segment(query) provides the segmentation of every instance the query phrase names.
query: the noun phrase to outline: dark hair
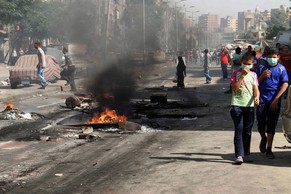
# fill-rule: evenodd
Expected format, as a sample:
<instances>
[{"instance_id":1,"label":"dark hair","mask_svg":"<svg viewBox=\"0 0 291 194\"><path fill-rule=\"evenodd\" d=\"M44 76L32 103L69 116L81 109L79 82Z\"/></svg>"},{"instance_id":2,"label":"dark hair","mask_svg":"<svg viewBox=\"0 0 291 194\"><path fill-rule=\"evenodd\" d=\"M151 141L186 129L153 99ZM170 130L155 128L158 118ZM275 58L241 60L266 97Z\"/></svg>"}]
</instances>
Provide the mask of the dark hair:
<instances>
[{"instance_id":1,"label":"dark hair","mask_svg":"<svg viewBox=\"0 0 291 194\"><path fill-rule=\"evenodd\" d=\"M63 47L63 51L66 52L68 52L68 49L65 47Z\"/></svg>"},{"instance_id":2,"label":"dark hair","mask_svg":"<svg viewBox=\"0 0 291 194\"><path fill-rule=\"evenodd\" d=\"M243 55L241 61L245 61L254 60L254 56L250 53L247 53Z\"/></svg>"},{"instance_id":3,"label":"dark hair","mask_svg":"<svg viewBox=\"0 0 291 194\"><path fill-rule=\"evenodd\" d=\"M251 54L254 56L252 57L256 57L256 51L251 51Z\"/></svg>"},{"instance_id":4,"label":"dark hair","mask_svg":"<svg viewBox=\"0 0 291 194\"><path fill-rule=\"evenodd\" d=\"M267 45L264 49L262 56L265 57L266 57L270 49L269 45L268 47Z\"/></svg>"},{"instance_id":5,"label":"dark hair","mask_svg":"<svg viewBox=\"0 0 291 194\"><path fill-rule=\"evenodd\" d=\"M277 44L274 46L278 47L276 46L281 46L281 44L280 43L276 43Z\"/></svg>"},{"instance_id":6,"label":"dark hair","mask_svg":"<svg viewBox=\"0 0 291 194\"><path fill-rule=\"evenodd\" d=\"M41 43L37 41L34 43L34 45L41 46Z\"/></svg>"},{"instance_id":7,"label":"dark hair","mask_svg":"<svg viewBox=\"0 0 291 194\"><path fill-rule=\"evenodd\" d=\"M272 48L266 53L267 57L269 55L275 55L273 54L278 55L279 55L279 50L276 48Z\"/></svg>"},{"instance_id":8,"label":"dark hair","mask_svg":"<svg viewBox=\"0 0 291 194\"><path fill-rule=\"evenodd\" d=\"M237 54L240 54L242 49L239 47L238 46L235 50L236 55Z\"/></svg>"},{"instance_id":9,"label":"dark hair","mask_svg":"<svg viewBox=\"0 0 291 194\"><path fill-rule=\"evenodd\" d=\"M207 48L206 50L205 48L204 53L208 53L209 52Z\"/></svg>"}]
</instances>

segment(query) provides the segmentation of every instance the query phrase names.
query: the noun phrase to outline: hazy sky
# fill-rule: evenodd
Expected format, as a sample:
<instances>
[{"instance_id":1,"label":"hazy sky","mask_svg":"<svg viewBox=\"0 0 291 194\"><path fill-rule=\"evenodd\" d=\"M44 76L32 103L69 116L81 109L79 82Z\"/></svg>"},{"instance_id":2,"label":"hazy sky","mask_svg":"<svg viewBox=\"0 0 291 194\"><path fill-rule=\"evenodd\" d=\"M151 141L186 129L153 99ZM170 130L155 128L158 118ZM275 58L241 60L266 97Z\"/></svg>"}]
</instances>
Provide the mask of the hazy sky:
<instances>
[{"instance_id":1,"label":"hazy sky","mask_svg":"<svg viewBox=\"0 0 291 194\"><path fill-rule=\"evenodd\" d=\"M279 8L281 6L279 5L284 5L288 7L290 7L290 1L288 0L186 0L188 1L178 3L179 7L180 6L184 4L188 6L188 7L192 6L196 7L189 10L193 11L197 10L201 11L195 15L197 16L201 14L208 13L218 14L220 16L218 17L232 16L237 18L237 12L250 10L254 11L257 6L259 7L259 10L263 11L267 9L275 8ZM172 2L177 2L180 0L169 0Z\"/></svg>"}]
</instances>

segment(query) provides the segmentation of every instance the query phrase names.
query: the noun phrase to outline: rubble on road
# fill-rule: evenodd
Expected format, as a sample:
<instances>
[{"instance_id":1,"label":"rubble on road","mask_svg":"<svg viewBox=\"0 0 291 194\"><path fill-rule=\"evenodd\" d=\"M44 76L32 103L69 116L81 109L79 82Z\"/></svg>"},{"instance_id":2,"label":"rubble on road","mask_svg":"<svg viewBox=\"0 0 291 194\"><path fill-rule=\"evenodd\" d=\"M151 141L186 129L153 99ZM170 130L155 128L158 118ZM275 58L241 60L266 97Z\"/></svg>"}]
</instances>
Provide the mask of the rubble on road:
<instances>
[{"instance_id":1,"label":"rubble on road","mask_svg":"<svg viewBox=\"0 0 291 194\"><path fill-rule=\"evenodd\" d=\"M7 79L2 81L1 80L1 85L4 86L10 86L10 82L9 79Z\"/></svg>"},{"instance_id":2,"label":"rubble on road","mask_svg":"<svg viewBox=\"0 0 291 194\"><path fill-rule=\"evenodd\" d=\"M0 113L0 120L36 120L42 118L44 118L44 116L37 113L32 112L30 113L26 113L21 110L17 109L18 108L13 108L13 106L9 105L4 107L6 108L1 112Z\"/></svg>"}]
</instances>

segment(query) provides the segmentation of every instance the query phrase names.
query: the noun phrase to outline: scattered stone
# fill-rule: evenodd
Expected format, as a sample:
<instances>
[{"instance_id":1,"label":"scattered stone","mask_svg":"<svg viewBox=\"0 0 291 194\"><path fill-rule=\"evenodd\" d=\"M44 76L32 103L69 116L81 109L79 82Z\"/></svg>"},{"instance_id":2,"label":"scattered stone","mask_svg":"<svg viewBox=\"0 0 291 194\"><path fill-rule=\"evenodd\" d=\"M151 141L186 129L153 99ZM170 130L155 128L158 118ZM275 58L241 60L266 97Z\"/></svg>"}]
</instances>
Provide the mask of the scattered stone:
<instances>
[{"instance_id":1,"label":"scattered stone","mask_svg":"<svg viewBox=\"0 0 291 194\"><path fill-rule=\"evenodd\" d=\"M49 141L54 142L58 142L62 140L62 138L58 137L51 137L50 136Z\"/></svg>"},{"instance_id":2,"label":"scattered stone","mask_svg":"<svg viewBox=\"0 0 291 194\"><path fill-rule=\"evenodd\" d=\"M32 117L30 113L26 113L22 114L19 114L19 115L22 119L31 120L32 120Z\"/></svg>"},{"instance_id":3,"label":"scattered stone","mask_svg":"<svg viewBox=\"0 0 291 194\"><path fill-rule=\"evenodd\" d=\"M10 84L6 81L1 81L2 85L4 86L8 86Z\"/></svg>"},{"instance_id":4,"label":"scattered stone","mask_svg":"<svg viewBox=\"0 0 291 194\"><path fill-rule=\"evenodd\" d=\"M97 139L98 137L99 139L99 136L97 137L93 135L87 134L80 134L79 137L79 139L86 139L88 141L93 141Z\"/></svg>"},{"instance_id":5,"label":"scattered stone","mask_svg":"<svg viewBox=\"0 0 291 194\"><path fill-rule=\"evenodd\" d=\"M40 141L50 141L50 136L42 135L40 137Z\"/></svg>"},{"instance_id":6,"label":"scattered stone","mask_svg":"<svg viewBox=\"0 0 291 194\"><path fill-rule=\"evenodd\" d=\"M127 121L122 121L124 122L119 122L118 124L120 129L122 129L126 131L140 131L141 129L141 125L138 124L133 122Z\"/></svg>"},{"instance_id":7,"label":"scattered stone","mask_svg":"<svg viewBox=\"0 0 291 194\"><path fill-rule=\"evenodd\" d=\"M89 134L93 133L93 127L89 126L86 126L82 127L82 130L83 134Z\"/></svg>"}]
</instances>

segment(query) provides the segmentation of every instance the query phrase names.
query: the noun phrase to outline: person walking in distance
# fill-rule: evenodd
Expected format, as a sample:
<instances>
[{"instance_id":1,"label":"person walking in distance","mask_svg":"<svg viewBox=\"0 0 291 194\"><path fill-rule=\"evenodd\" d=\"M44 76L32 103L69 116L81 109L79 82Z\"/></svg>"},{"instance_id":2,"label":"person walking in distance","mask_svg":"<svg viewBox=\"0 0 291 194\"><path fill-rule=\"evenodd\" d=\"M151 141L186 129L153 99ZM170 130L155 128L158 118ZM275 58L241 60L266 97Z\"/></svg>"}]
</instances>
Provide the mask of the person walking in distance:
<instances>
[{"instance_id":1,"label":"person walking in distance","mask_svg":"<svg viewBox=\"0 0 291 194\"><path fill-rule=\"evenodd\" d=\"M254 57L250 54L247 54L242 57L241 66L240 68L233 72L230 81L232 88L231 110L230 111L231 117L233 121L235 129L234 137L235 159L235 164L241 164L244 162L251 162L250 155L250 149L252 129L254 122L254 116L255 112L254 107L255 105L259 105L259 101L260 93L258 87L258 81L256 73L251 71L253 64Z\"/></svg>"},{"instance_id":2,"label":"person walking in distance","mask_svg":"<svg viewBox=\"0 0 291 194\"><path fill-rule=\"evenodd\" d=\"M220 56L221 66L222 71L223 75L223 80L227 80L228 76L228 70L227 70L229 62L229 56L228 58L229 53L227 49L224 47L222 47Z\"/></svg>"},{"instance_id":3,"label":"person walking in distance","mask_svg":"<svg viewBox=\"0 0 291 194\"><path fill-rule=\"evenodd\" d=\"M46 65L45 55L43 49L41 47L41 43L39 42L35 42L34 44L34 48L37 49L38 64L37 65L37 74L40 81L41 87L38 89L45 89L48 84L47 83L44 77L44 72Z\"/></svg>"},{"instance_id":4,"label":"person walking in distance","mask_svg":"<svg viewBox=\"0 0 291 194\"><path fill-rule=\"evenodd\" d=\"M241 66L241 61L242 57L241 52L241 48L239 47L238 46L235 50L235 52L232 59L232 72L233 72L240 68ZM231 94L232 92L231 83L228 90L223 93L227 94Z\"/></svg>"},{"instance_id":5,"label":"person walking in distance","mask_svg":"<svg viewBox=\"0 0 291 194\"><path fill-rule=\"evenodd\" d=\"M288 45L284 45L282 49L282 52L280 54L280 60L282 64L283 65L285 66L288 76L289 82L288 84L290 87L291 83L291 53L289 49L289 46ZM284 95L285 99L287 96L287 92L288 94L287 90Z\"/></svg>"},{"instance_id":6,"label":"person walking in distance","mask_svg":"<svg viewBox=\"0 0 291 194\"><path fill-rule=\"evenodd\" d=\"M64 55L65 60L65 64L61 73L61 77L65 80L67 81L66 85L70 85L71 89L71 91L76 91L76 87L74 78L75 72L75 67L72 63L71 57L70 56L68 52L68 49L64 47L62 51Z\"/></svg>"},{"instance_id":7,"label":"person walking in distance","mask_svg":"<svg viewBox=\"0 0 291 194\"><path fill-rule=\"evenodd\" d=\"M186 67L183 59L182 56L178 56L178 62L176 74L177 76L177 88L183 88L185 87L184 82L184 78L186 75Z\"/></svg>"},{"instance_id":8,"label":"person walking in distance","mask_svg":"<svg viewBox=\"0 0 291 194\"><path fill-rule=\"evenodd\" d=\"M260 100L260 104L257 108L257 120L258 130L260 134L261 138L260 144L259 146L260 152L265 154L267 159L273 159L274 155L272 151L272 145L276 127L279 118L281 103L281 97L287 89L288 85L288 75L286 69L282 64L278 63L279 53L278 49L272 48L266 53L267 59L267 63L261 63L257 68L256 72L259 79Z\"/></svg>"},{"instance_id":9,"label":"person walking in distance","mask_svg":"<svg viewBox=\"0 0 291 194\"><path fill-rule=\"evenodd\" d=\"M206 81L205 84L210 84L212 79L210 75L209 74L210 69L209 71L209 69L211 65L211 57L207 48L206 50L205 48L204 53L204 62L203 66L204 70L204 76L206 77Z\"/></svg>"}]
</instances>

